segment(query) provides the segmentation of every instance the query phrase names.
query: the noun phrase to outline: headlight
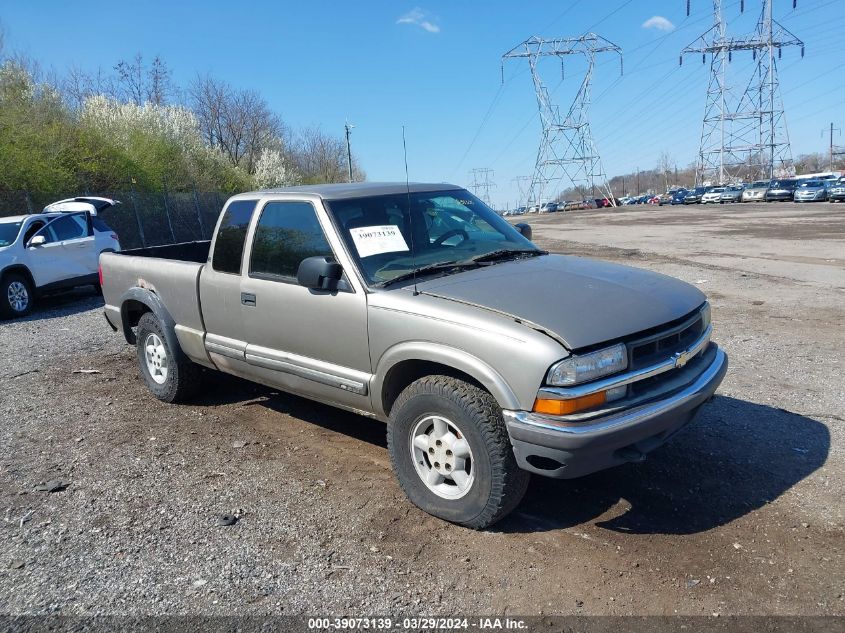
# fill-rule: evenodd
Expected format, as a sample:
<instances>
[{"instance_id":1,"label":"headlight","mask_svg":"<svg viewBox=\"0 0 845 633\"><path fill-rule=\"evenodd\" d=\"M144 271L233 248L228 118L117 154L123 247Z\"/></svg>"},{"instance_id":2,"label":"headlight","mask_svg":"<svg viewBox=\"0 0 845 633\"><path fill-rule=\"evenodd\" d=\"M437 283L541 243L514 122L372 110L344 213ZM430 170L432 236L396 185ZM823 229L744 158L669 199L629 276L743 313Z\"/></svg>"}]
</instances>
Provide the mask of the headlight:
<instances>
[{"instance_id":1,"label":"headlight","mask_svg":"<svg viewBox=\"0 0 845 633\"><path fill-rule=\"evenodd\" d=\"M618 372L627 368L628 363L626 346L620 343L611 347L583 355L570 357L552 366L547 375L547 384L561 386L568 386L586 382Z\"/></svg>"}]
</instances>

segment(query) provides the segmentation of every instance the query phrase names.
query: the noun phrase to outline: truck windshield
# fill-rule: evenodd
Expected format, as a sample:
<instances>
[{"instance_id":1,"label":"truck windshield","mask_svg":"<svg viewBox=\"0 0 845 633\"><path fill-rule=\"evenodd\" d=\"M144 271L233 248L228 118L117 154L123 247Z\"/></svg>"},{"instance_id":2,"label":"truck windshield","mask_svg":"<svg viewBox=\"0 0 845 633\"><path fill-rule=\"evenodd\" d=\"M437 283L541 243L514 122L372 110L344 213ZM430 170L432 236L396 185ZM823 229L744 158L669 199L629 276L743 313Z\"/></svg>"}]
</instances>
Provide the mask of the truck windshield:
<instances>
[{"instance_id":1,"label":"truck windshield","mask_svg":"<svg viewBox=\"0 0 845 633\"><path fill-rule=\"evenodd\" d=\"M7 222L5 223L0 223L0 247L5 247L11 245L16 240L23 222Z\"/></svg>"},{"instance_id":2,"label":"truck windshield","mask_svg":"<svg viewBox=\"0 0 845 633\"><path fill-rule=\"evenodd\" d=\"M382 284L416 270L443 271L438 266L471 261L495 252L497 261L526 254L542 254L540 250L480 200L465 190L452 190L396 194L329 201L327 206L349 251L370 284Z\"/></svg>"}]
</instances>

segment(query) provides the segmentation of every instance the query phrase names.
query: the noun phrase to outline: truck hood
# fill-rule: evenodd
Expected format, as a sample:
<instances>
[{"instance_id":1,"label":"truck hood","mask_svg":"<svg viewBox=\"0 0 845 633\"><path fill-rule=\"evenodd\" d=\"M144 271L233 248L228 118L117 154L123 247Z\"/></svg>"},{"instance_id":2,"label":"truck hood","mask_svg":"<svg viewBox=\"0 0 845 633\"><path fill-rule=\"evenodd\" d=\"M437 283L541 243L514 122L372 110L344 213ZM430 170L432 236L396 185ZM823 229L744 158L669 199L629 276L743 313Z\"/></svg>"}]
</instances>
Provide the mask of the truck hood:
<instances>
[{"instance_id":1,"label":"truck hood","mask_svg":"<svg viewBox=\"0 0 845 633\"><path fill-rule=\"evenodd\" d=\"M631 267L571 256L547 255L534 258L501 263L419 283L418 290L424 294L471 305L509 316L550 334L572 350L607 342L673 321L690 313L705 301L704 294L689 284L665 275Z\"/></svg>"}]
</instances>

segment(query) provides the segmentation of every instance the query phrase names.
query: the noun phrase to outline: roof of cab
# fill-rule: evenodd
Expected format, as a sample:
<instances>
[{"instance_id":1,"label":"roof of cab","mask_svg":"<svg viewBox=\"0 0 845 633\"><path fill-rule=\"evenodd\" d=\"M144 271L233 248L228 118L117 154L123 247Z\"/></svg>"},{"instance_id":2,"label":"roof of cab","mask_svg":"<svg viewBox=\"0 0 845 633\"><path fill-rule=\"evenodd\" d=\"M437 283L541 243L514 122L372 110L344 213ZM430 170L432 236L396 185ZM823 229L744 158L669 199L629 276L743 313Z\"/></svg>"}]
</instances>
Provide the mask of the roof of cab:
<instances>
[{"instance_id":1,"label":"roof of cab","mask_svg":"<svg viewBox=\"0 0 845 633\"><path fill-rule=\"evenodd\" d=\"M321 184L274 188L238 194L238 198L246 197L263 196L269 194L283 194L292 193L316 195L325 200L334 200L355 198L371 196L399 194L409 192L413 193L420 192L451 190L458 190L463 189L456 185L444 183L366 182L350 183Z\"/></svg>"}]
</instances>

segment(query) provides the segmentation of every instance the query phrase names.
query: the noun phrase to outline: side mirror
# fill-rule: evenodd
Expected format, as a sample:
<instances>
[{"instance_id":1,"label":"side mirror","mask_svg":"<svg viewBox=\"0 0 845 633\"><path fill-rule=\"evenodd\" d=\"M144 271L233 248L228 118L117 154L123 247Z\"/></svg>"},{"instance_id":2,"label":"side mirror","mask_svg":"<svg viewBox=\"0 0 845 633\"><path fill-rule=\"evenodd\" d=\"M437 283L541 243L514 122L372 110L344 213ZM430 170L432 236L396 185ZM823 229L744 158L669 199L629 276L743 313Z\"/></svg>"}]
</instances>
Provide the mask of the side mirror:
<instances>
[{"instance_id":1,"label":"side mirror","mask_svg":"<svg viewBox=\"0 0 845 633\"><path fill-rule=\"evenodd\" d=\"M297 273L297 281L299 285L315 290L337 290L338 286L343 274L343 267L330 257L322 256L307 257L300 263Z\"/></svg>"},{"instance_id":2,"label":"side mirror","mask_svg":"<svg viewBox=\"0 0 845 633\"><path fill-rule=\"evenodd\" d=\"M515 225L516 230L524 237L529 240L532 240L532 230L530 225L526 223L519 223Z\"/></svg>"},{"instance_id":3,"label":"side mirror","mask_svg":"<svg viewBox=\"0 0 845 633\"><path fill-rule=\"evenodd\" d=\"M28 246L36 247L44 245L46 242L46 237L43 235L37 235L30 239Z\"/></svg>"}]
</instances>

